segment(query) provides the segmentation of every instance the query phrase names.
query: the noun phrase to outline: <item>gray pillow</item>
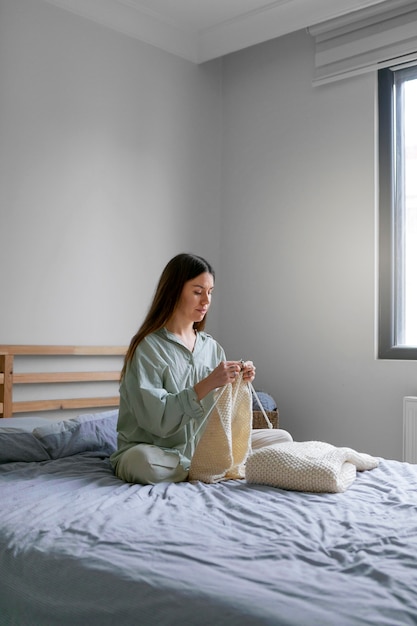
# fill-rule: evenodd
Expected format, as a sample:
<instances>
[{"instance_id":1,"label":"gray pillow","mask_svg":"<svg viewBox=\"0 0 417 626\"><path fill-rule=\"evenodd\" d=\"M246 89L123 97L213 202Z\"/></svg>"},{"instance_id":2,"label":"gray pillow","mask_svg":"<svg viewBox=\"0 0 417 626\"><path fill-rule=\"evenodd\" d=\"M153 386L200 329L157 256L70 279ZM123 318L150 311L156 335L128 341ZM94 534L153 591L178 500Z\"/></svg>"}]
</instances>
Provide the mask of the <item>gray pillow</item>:
<instances>
[{"instance_id":1,"label":"gray pillow","mask_svg":"<svg viewBox=\"0 0 417 626\"><path fill-rule=\"evenodd\" d=\"M109 456L115 451L117 444L117 433L116 429L118 414L118 409L94 414L86 414L70 419L41 426L35 428L33 434L52 459L60 458L88 451L100 452L105 456Z\"/></svg>"},{"instance_id":2,"label":"gray pillow","mask_svg":"<svg viewBox=\"0 0 417 626\"><path fill-rule=\"evenodd\" d=\"M48 419L39 417L14 417L10 418L3 418L0 423L0 464L17 461L30 462L36 462L49 460L50 456L44 447L33 434L33 428L40 427L48 423Z\"/></svg>"}]
</instances>

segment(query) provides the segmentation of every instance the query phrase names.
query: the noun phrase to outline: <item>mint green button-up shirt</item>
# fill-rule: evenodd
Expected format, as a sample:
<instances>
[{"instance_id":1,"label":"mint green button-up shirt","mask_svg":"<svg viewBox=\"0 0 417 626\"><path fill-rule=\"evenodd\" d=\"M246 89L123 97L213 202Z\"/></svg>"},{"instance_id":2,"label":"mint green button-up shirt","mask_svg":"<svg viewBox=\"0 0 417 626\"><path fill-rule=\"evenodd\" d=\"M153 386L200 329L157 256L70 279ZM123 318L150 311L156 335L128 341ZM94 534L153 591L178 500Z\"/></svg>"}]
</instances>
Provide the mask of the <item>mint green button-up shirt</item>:
<instances>
[{"instance_id":1,"label":"mint green button-up shirt","mask_svg":"<svg viewBox=\"0 0 417 626\"><path fill-rule=\"evenodd\" d=\"M212 392L199 402L193 386L208 375L225 357L224 350L208 333L198 332L193 353L173 334L163 328L147 336L138 346L131 362L128 366L120 387L120 401L118 423L118 448L110 460L115 468L121 455L129 448L139 443L146 443L169 449L178 449L184 466L188 466L203 430L202 426L214 401Z\"/></svg>"}]
</instances>

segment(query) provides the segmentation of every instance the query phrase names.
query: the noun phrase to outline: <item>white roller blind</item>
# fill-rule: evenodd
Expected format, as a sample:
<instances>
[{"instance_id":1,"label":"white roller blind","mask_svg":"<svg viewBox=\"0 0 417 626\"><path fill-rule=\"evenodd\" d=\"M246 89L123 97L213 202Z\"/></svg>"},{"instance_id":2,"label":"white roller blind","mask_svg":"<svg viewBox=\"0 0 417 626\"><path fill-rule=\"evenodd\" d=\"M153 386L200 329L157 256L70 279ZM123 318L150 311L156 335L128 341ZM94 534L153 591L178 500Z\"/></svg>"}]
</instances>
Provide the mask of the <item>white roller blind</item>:
<instances>
[{"instance_id":1,"label":"white roller blind","mask_svg":"<svg viewBox=\"0 0 417 626\"><path fill-rule=\"evenodd\" d=\"M318 85L391 65L394 59L396 64L417 60L417 0L386 0L386 1L368 8L354 12L348 15L313 26L308 29L315 40L315 74L313 84Z\"/></svg>"}]
</instances>

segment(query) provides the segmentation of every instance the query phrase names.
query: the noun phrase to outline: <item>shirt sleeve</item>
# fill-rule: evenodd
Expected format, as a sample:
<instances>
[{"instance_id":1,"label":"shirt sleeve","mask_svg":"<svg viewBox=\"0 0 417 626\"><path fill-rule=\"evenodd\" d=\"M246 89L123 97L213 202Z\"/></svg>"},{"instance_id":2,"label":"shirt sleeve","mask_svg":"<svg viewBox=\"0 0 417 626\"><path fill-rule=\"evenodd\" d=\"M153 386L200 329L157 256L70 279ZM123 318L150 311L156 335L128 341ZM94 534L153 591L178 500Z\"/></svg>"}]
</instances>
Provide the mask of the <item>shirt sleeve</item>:
<instances>
[{"instance_id":1,"label":"shirt sleeve","mask_svg":"<svg viewBox=\"0 0 417 626\"><path fill-rule=\"evenodd\" d=\"M137 350L126 378L125 392L130 411L135 417L137 424L140 428L158 438L165 438L173 436L192 420L199 423L204 419L205 413L203 405L199 402L194 387L195 381L195 373L191 368L181 367L181 363L175 363L176 367L172 368L173 355L156 354L149 346L142 345Z\"/></svg>"}]
</instances>

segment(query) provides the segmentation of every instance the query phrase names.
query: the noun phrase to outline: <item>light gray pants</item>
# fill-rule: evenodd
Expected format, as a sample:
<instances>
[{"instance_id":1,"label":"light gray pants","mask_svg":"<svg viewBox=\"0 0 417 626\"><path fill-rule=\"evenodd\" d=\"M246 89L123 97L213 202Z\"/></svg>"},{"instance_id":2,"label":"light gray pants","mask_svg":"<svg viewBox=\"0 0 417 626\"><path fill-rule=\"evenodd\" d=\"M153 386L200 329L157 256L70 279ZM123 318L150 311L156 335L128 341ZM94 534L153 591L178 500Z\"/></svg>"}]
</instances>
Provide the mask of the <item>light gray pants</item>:
<instances>
[{"instance_id":1,"label":"light gray pants","mask_svg":"<svg viewBox=\"0 0 417 626\"><path fill-rule=\"evenodd\" d=\"M126 482L144 484L155 484L161 482L182 482L187 480L188 472L181 463L183 459L177 450L169 450L146 444L139 444L128 449L119 459L116 469L116 475ZM252 431L251 444L253 450L275 444L292 441L292 437L287 431L280 429L257 429Z\"/></svg>"}]
</instances>

